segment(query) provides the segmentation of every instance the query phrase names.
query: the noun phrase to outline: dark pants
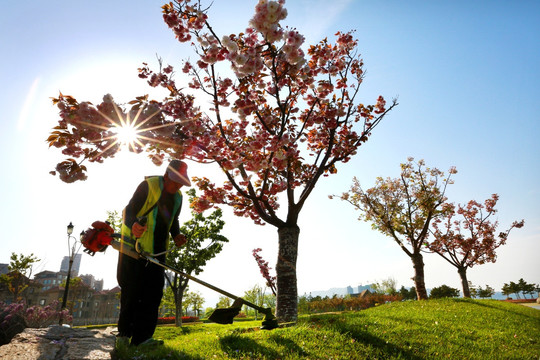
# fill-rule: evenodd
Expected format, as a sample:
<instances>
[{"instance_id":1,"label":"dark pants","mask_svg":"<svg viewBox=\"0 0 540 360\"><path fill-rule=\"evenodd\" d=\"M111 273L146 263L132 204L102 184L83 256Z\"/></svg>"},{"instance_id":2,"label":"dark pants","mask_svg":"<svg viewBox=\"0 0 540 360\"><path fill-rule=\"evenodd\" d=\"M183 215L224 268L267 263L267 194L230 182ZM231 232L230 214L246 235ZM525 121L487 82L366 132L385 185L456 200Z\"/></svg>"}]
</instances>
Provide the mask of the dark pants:
<instances>
[{"instance_id":1,"label":"dark pants","mask_svg":"<svg viewBox=\"0 0 540 360\"><path fill-rule=\"evenodd\" d=\"M141 260L136 260L120 252L119 256L117 272L117 279L121 289L120 314L118 322L118 326L119 336L126 336L132 338L131 343L137 345L153 336L157 323L159 306L163 295L164 277L164 269L154 264Z\"/></svg>"}]
</instances>

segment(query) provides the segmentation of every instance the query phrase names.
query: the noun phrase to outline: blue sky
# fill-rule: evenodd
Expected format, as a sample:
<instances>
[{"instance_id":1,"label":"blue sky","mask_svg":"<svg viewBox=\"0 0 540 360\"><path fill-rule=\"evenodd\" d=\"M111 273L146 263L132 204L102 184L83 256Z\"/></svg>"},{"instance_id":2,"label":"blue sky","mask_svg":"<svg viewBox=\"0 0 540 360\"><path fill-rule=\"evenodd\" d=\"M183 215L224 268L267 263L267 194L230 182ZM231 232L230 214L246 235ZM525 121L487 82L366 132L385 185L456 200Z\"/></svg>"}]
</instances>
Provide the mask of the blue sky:
<instances>
[{"instance_id":1,"label":"blue sky","mask_svg":"<svg viewBox=\"0 0 540 360\"><path fill-rule=\"evenodd\" d=\"M526 226L512 232L507 245L499 249L497 263L474 267L468 273L473 284L489 285L499 290L503 283L523 279L540 284L540 272L537 265L540 252L539 121L540 46L537 37L540 32L540 4L536 1L461 1L445 2L423 1L334 1L330 7L327 1L289 0L286 4L289 14L283 24L296 28L306 36L306 46L338 31L355 29L367 73L360 95L363 103L373 103L379 94L389 99L398 96L400 105L385 119L353 160L338 167L338 174L320 181L300 216L301 229L297 272L299 293L364 284L393 277L399 285L412 286L413 269L409 258L391 241L357 220L358 213L345 203L327 197L347 190L356 175L365 189L373 185L376 176L397 177L400 163L412 156L444 171L455 165L459 171L447 193L451 201L463 203L471 199L482 201L495 192L500 195L498 220L502 231L514 220L525 218ZM103 219L107 210L121 210L144 175L163 173L144 158L124 153L102 165L91 167L87 182L66 185L48 173L62 157L57 151L48 149L45 140L58 118L50 99L60 92L97 103L109 92L121 103L151 91L137 76L137 68L144 62L156 66L156 54L175 66L188 57L195 58L190 48L177 42L162 20L159 1L9 1L0 15L0 78L4 87L0 101L3 112L0 135L3 200L0 210L3 221L3 239L0 245L0 262L7 263L11 253L35 253L42 261L35 270L59 270L61 258L67 254L65 226L72 221L77 235L95 220ZM262 280L250 251L261 246L263 255L274 268L277 251L277 230L269 226L258 227L246 219L238 219L225 207L226 231L230 241L223 252L206 267L200 278L240 295ZM256 2L215 0L209 18L219 34L244 31ZM80 270L105 279L105 288L115 287L116 255L112 249L93 258L84 254ZM461 288L456 270L435 255L425 255L427 287L445 285ZM190 164L190 175L220 177L216 167ZM211 303L218 295L195 286ZM184 207L180 221L189 220L189 208ZM201 105L208 101L200 96Z\"/></svg>"}]
</instances>

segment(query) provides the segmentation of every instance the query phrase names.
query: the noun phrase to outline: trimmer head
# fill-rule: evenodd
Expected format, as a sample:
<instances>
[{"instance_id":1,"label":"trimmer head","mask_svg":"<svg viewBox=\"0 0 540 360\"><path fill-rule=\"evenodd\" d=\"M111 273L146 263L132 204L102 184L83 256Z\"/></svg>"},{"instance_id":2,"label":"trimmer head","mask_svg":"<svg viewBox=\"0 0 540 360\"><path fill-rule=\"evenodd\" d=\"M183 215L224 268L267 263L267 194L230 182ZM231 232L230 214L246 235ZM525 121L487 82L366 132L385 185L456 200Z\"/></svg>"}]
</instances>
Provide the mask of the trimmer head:
<instances>
[{"instance_id":1,"label":"trimmer head","mask_svg":"<svg viewBox=\"0 0 540 360\"><path fill-rule=\"evenodd\" d=\"M209 320L216 323L221 324L232 324L234 317L238 315L242 307L231 307L229 308L218 308L210 315ZM264 330L271 330L279 327L278 321L272 313L271 309L268 308L263 311L265 315L264 320L263 318L261 329Z\"/></svg>"},{"instance_id":2,"label":"trimmer head","mask_svg":"<svg viewBox=\"0 0 540 360\"><path fill-rule=\"evenodd\" d=\"M241 307L232 307L228 308L221 308L215 309L213 313L210 315L209 320L216 323L221 324L232 324L233 322L233 318L238 315L241 309Z\"/></svg>"},{"instance_id":3,"label":"trimmer head","mask_svg":"<svg viewBox=\"0 0 540 360\"><path fill-rule=\"evenodd\" d=\"M276 317L272 314L271 309L267 308L265 312L265 318L263 319L261 329L264 330L272 330L279 327L279 325Z\"/></svg>"}]
</instances>

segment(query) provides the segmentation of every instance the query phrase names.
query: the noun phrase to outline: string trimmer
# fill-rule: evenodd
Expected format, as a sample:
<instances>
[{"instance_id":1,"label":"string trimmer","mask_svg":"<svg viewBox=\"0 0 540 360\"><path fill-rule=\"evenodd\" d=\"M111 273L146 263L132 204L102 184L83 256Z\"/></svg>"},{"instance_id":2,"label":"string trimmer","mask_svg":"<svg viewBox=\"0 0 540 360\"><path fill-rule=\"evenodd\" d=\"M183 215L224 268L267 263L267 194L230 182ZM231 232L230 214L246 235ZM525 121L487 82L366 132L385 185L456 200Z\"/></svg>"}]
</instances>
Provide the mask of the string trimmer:
<instances>
[{"instance_id":1,"label":"string trimmer","mask_svg":"<svg viewBox=\"0 0 540 360\"><path fill-rule=\"evenodd\" d=\"M242 304L255 309L265 315L262 324L261 329L270 330L279 327L276 317L272 313L271 308L263 308L217 287L203 281L171 266L164 264L149 254L142 251L136 251L133 247L124 245L119 240L122 235L115 233L107 222L97 221L92 224L92 228L90 228L84 232L81 242L86 249L83 251L93 256L97 252L104 252L109 245L126 255L138 259L142 259L155 264L200 284L234 300L232 307L228 308L219 308L214 311L209 318L210 321L221 324L232 324L235 316L239 314Z\"/></svg>"}]
</instances>

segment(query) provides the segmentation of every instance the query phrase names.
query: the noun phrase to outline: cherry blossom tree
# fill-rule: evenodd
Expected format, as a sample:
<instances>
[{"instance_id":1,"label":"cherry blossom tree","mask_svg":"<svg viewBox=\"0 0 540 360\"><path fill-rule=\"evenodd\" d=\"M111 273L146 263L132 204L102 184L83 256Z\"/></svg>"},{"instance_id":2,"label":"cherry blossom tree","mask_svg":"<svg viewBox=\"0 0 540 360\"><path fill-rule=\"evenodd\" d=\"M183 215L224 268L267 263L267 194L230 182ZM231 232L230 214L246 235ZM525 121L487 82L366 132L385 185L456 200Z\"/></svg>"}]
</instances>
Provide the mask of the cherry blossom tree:
<instances>
[{"instance_id":1,"label":"cherry blossom tree","mask_svg":"<svg viewBox=\"0 0 540 360\"><path fill-rule=\"evenodd\" d=\"M372 223L373 228L392 238L411 259L414 267L414 280L418 300L428 299L424 278L424 267L422 251L425 251L431 222L443 214L442 204L446 201L445 192L448 184L452 184L451 175L457 173L455 168L450 168L448 176L436 168L426 168L423 159L414 164L412 156L407 163L401 164L401 175L397 178L377 178L375 186L365 191L361 188L358 178L354 178L350 191L343 193L339 198L350 203L361 212L359 219Z\"/></svg>"},{"instance_id":2,"label":"cherry blossom tree","mask_svg":"<svg viewBox=\"0 0 540 360\"><path fill-rule=\"evenodd\" d=\"M457 269L461 279L464 297L471 297L466 271L474 266L496 261L496 249L506 243L510 231L514 228L520 228L524 226L524 220L513 222L509 229L496 235L496 230L498 226L498 221L491 222L493 215L497 213L495 207L499 198L498 194L494 194L482 204L472 200L465 205L458 205L456 210L455 204L444 204L445 210L445 217L437 218L433 223L433 231L434 239L429 245L429 249L437 253Z\"/></svg>"},{"instance_id":3,"label":"cherry blossom tree","mask_svg":"<svg viewBox=\"0 0 540 360\"><path fill-rule=\"evenodd\" d=\"M198 1L178 0L163 6L163 18L180 43L191 44L198 60L184 62L180 69L189 79L186 85L176 83L174 67L159 61L159 69L153 70L145 63L139 70L139 76L147 80L150 86L165 89L169 95L161 101L150 100L148 96L141 96L122 106L107 94L99 105L78 101L73 97L61 94L54 102L60 110L60 121L48 139L50 145L61 149L68 158L58 164L53 172L66 182L86 179L88 171L83 161L100 162L113 156L121 146L117 134L123 129L131 127L137 134L137 139L129 144L129 149L137 153L146 153L158 165L168 158L187 159L203 163L215 163L222 171L225 180L220 184L204 178L193 178L195 183L204 193L191 205L198 211L221 205L230 205L236 215L250 218L258 225L270 224L278 229L279 246L276 269L277 279L277 315L280 320L293 321L297 319L297 283L296 272L297 250L300 229L297 224L300 212L320 178L336 173L338 164L348 162L397 102L388 105L381 95L373 105L364 105L356 98L364 76L362 63L352 33L337 32L333 42L326 38L310 47L304 46L304 37L296 30L279 24L287 15L283 0L276 1L260 0L255 7L255 13L244 33L219 36L210 25L206 11ZM195 93L199 102L205 97L212 104L206 112L196 103ZM286 211L277 213L282 203Z\"/></svg>"}]
</instances>

